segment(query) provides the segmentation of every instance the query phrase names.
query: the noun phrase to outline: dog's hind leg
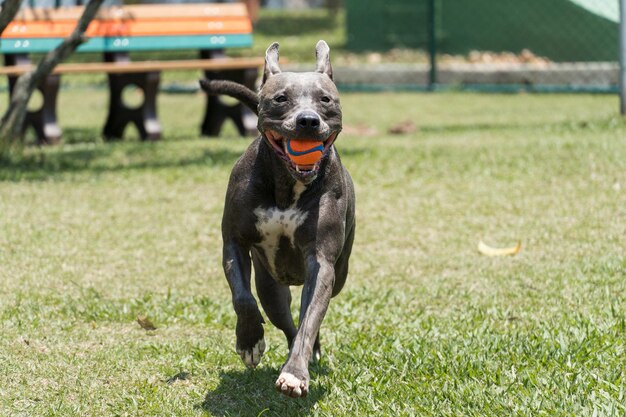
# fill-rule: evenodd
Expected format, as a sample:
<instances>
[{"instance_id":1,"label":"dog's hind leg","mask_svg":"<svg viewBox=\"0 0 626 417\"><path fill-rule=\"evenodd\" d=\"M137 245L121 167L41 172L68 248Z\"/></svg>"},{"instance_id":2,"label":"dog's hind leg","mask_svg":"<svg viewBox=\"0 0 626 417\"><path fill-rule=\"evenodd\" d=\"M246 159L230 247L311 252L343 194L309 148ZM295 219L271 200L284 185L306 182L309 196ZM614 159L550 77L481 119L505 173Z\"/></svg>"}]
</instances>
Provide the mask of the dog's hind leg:
<instances>
[{"instance_id":1,"label":"dog's hind leg","mask_svg":"<svg viewBox=\"0 0 626 417\"><path fill-rule=\"evenodd\" d=\"M223 254L223 268L231 290L233 306L237 315L236 336L236 350L247 367L256 367L260 361L265 349L265 345L263 325L263 319L251 291L250 283L251 267L249 252L233 241L224 243Z\"/></svg>"},{"instance_id":2,"label":"dog's hind leg","mask_svg":"<svg viewBox=\"0 0 626 417\"><path fill-rule=\"evenodd\" d=\"M341 254L335 264L335 281L333 287L332 297L335 297L342 290L347 278L349 266L349 259L351 254L355 233L355 226L354 222L348 234Z\"/></svg>"},{"instance_id":3,"label":"dog's hind leg","mask_svg":"<svg viewBox=\"0 0 626 417\"><path fill-rule=\"evenodd\" d=\"M254 254L253 255L253 260L255 275L255 280L257 292L262 306L269 320L279 329L285 334L288 344L290 350L297 331L294 323L290 308L292 296L289 287L278 283L274 280Z\"/></svg>"}]
</instances>

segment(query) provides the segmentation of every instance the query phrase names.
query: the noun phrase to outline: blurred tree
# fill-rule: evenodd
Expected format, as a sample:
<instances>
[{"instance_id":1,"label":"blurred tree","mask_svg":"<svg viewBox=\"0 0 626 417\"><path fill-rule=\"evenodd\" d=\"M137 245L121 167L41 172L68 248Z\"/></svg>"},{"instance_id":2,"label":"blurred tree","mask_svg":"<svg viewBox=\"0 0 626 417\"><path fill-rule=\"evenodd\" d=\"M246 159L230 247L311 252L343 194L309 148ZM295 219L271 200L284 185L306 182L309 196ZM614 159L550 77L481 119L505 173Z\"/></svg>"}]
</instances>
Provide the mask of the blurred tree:
<instances>
[{"instance_id":1,"label":"blurred tree","mask_svg":"<svg viewBox=\"0 0 626 417\"><path fill-rule=\"evenodd\" d=\"M341 6L341 0L325 0L325 6L329 12L332 16L336 16Z\"/></svg>"},{"instance_id":2,"label":"blurred tree","mask_svg":"<svg viewBox=\"0 0 626 417\"><path fill-rule=\"evenodd\" d=\"M258 16L260 5L260 0L241 0L242 2L246 4L250 18L253 24L258 20Z\"/></svg>"},{"instance_id":3,"label":"blurred tree","mask_svg":"<svg viewBox=\"0 0 626 417\"><path fill-rule=\"evenodd\" d=\"M2 8L0 12L0 35L2 34L8 25L14 18L20 8L22 0L5 0L2 4Z\"/></svg>"},{"instance_id":4,"label":"blurred tree","mask_svg":"<svg viewBox=\"0 0 626 417\"><path fill-rule=\"evenodd\" d=\"M104 0L89 0L72 33L57 47L44 56L36 68L20 76L15 86L9 105L0 122L0 156L5 156L19 143L22 136L22 128L26 114L28 102L33 92L42 80L51 73L57 64L72 54L79 45L86 41L84 33L88 25L93 19ZM4 18L0 15L0 22L4 22ZM1 14L6 11L3 7Z\"/></svg>"}]
</instances>

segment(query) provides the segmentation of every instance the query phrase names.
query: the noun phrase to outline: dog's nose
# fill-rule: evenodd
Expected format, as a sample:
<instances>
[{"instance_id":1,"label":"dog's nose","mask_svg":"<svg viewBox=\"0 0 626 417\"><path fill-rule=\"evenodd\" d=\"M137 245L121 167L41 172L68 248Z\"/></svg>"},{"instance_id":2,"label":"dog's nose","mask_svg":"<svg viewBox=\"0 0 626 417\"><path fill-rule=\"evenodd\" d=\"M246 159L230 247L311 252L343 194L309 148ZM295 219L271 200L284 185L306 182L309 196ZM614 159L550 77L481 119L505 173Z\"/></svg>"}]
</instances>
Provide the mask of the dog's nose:
<instances>
[{"instance_id":1,"label":"dog's nose","mask_svg":"<svg viewBox=\"0 0 626 417\"><path fill-rule=\"evenodd\" d=\"M310 128L317 129L320 125L320 120L319 116L315 113L311 112L301 112L296 118L296 122L299 128Z\"/></svg>"}]
</instances>

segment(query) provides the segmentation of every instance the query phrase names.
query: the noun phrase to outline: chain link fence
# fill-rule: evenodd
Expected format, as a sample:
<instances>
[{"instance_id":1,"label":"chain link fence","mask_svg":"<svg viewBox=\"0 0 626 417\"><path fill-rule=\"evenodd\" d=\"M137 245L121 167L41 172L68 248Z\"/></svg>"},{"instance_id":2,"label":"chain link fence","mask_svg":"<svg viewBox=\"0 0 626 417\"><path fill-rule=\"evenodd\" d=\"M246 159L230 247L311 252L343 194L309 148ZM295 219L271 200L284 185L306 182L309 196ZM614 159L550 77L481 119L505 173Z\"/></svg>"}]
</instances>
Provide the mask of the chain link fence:
<instances>
[{"instance_id":1,"label":"chain link fence","mask_svg":"<svg viewBox=\"0 0 626 417\"><path fill-rule=\"evenodd\" d=\"M619 67L619 0L346 0L347 48L356 51L387 51L393 48L421 49L430 60L390 71L382 67L374 80L373 75L377 68L368 68L371 76L352 74L343 87L357 86L361 81L371 87L435 88L439 87L505 91L584 91L617 92Z\"/></svg>"}]
</instances>

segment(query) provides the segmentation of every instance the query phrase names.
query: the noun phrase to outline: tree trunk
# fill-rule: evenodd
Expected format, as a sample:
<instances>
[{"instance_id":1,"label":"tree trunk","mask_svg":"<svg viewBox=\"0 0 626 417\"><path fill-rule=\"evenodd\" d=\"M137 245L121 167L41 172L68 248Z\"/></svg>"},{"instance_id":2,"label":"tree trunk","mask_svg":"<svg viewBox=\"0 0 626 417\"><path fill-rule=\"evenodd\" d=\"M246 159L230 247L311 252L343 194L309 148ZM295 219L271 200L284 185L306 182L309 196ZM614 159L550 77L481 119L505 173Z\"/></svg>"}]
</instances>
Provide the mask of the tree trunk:
<instances>
[{"instance_id":1,"label":"tree trunk","mask_svg":"<svg viewBox=\"0 0 626 417\"><path fill-rule=\"evenodd\" d=\"M87 40L83 34L95 16L104 0L89 0L73 32L57 47L46 55L33 70L22 75L17 80L9 106L0 121L0 155L5 154L19 141L22 135L22 128L27 111L27 104L33 92L42 80L51 73L56 65L71 55L78 46Z\"/></svg>"},{"instance_id":2,"label":"tree trunk","mask_svg":"<svg viewBox=\"0 0 626 417\"><path fill-rule=\"evenodd\" d=\"M0 35L2 34L8 25L14 18L20 8L22 0L5 0L2 5L2 8L0 12Z\"/></svg>"}]
</instances>

